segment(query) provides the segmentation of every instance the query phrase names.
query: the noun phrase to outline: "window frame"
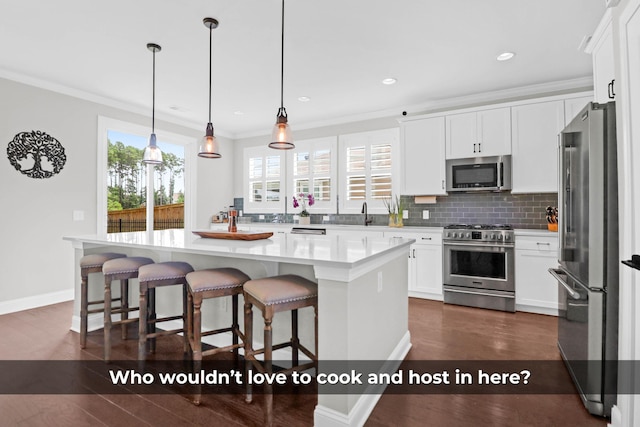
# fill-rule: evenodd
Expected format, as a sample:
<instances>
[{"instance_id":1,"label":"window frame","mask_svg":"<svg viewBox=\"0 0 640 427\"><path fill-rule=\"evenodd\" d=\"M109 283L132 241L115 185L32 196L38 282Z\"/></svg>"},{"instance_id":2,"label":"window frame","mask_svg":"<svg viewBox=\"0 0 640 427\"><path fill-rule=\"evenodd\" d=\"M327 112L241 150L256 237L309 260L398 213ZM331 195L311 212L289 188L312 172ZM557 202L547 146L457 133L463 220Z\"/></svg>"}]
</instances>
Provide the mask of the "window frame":
<instances>
[{"instance_id":1,"label":"window frame","mask_svg":"<svg viewBox=\"0 0 640 427\"><path fill-rule=\"evenodd\" d=\"M303 140L295 142L296 147L287 153L287 182L288 186L286 190L287 198L287 211L295 215L299 213L299 209L294 209L292 205L292 198L297 192L295 186L295 179L308 177L310 191L313 192L313 184L315 179L325 175L312 173L312 156L314 152L327 149L330 150L330 166L329 179L331 180L330 189L330 197L328 201L321 201L316 198L314 205L307 210L312 214L337 214L338 176L338 166L337 157L338 145L336 136ZM309 152L310 156L310 160L309 173L304 175L295 175L294 170L295 154Z\"/></svg>"},{"instance_id":2,"label":"window frame","mask_svg":"<svg viewBox=\"0 0 640 427\"><path fill-rule=\"evenodd\" d=\"M371 147L388 143L391 147L390 157L391 163L390 171L391 179L391 194L393 198L400 193L400 177L399 128L385 129L340 135L338 139L339 153L339 180L340 184L339 191L339 212L346 214L357 214L361 213L363 202L368 202L368 213L381 214L387 214L388 212L381 199L373 199L371 192ZM347 170L347 149L360 146L365 147L365 200L347 200L348 190L347 186L349 174Z\"/></svg>"},{"instance_id":3,"label":"window frame","mask_svg":"<svg viewBox=\"0 0 640 427\"><path fill-rule=\"evenodd\" d=\"M98 116L97 137L97 191L96 234L103 237L107 236L108 219L107 204L108 164L108 131L110 130L148 137L150 133L150 127L102 116ZM156 128L155 132L159 141L169 141L173 144L184 146L184 153L185 157L184 170L185 201L184 208L184 226L186 230L190 230L196 222L196 203L195 199L197 192L196 184L197 168L196 155L197 139ZM153 209L147 209L147 230L153 230ZM154 183L153 165L148 165L147 179Z\"/></svg>"},{"instance_id":4,"label":"window frame","mask_svg":"<svg viewBox=\"0 0 640 427\"><path fill-rule=\"evenodd\" d=\"M287 161L286 152L279 150L275 150L266 146L254 146L243 148L243 190L244 208L243 206L244 213L254 214L261 213L285 213L287 194L286 182L287 170L286 163ZM266 157L280 157L280 175L278 179L280 186L280 200L271 202L267 201L255 202L251 202L249 188L250 182L255 181L249 178L249 158L262 157L262 173L261 181L265 190L267 180Z\"/></svg>"}]
</instances>

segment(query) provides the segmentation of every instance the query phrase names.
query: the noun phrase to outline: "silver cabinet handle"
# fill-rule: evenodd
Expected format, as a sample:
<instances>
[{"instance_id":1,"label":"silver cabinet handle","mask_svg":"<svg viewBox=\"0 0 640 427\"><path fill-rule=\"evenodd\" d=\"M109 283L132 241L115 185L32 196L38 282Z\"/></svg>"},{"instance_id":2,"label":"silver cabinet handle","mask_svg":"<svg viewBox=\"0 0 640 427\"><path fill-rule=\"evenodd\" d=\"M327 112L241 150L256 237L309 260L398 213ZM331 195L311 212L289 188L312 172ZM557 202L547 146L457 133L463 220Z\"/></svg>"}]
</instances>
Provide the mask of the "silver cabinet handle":
<instances>
[{"instance_id":1,"label":"silver cabinet handle","mask_svg":"<svg viewBox=\"0 0 640 427\"><path fill-rule=\"evenodd\" d=\"M577 300L581 299L580 294L570 287L562 277L564 275L562 271L555 269L551 268L547 270L549 271L549 273L561 284L572 298Z\"/></svg>"},{"instance_id":2,"label":"silver cabinet handle","mask_svg":"<svg viewBox=\"0 0 640 427\"><path fill-rule=\"evenodd\" d=\"M413 249L413 258L415 258L415 249Z\"/></svg>"},{"instance_id":3,"label":"silver cabinet handle","mask_svg":"<svg viewBox=\"0 0 640 427\"><path fill-rule=\"evenodd\" d=\"M423 237L420 239L425 240L432 240L432 238L430 237Z\"/></svg>"},{"instance_id":4,"label":"silver cabinet handle","mask_svg":"<svg viewBox=\"0 0 640 427\"><path fill-rule=\"evenodd\" d=\"M478 143L478 151L480 154L481 150L481 143Z\"/></svg>"},{"instance_id":5,"label":"silver cabinet handle","mask_svg":"<svg viewBox=\"0 0 640 427\"><path fill-rule=\"evenodd\" d=\"M476 153L476 145L478 144L474 143L473 145L474 147L473 152Z\"/></svg>"},{"instance_id":6,"label":"silver cabinet handle","mask_svg":"<svg viewBox=\"0 0 640 427\"><path fill-rule=\"evenodd\" d=\"M537 245L544 245L549 246L552 245L548 242L536 242Z\"/></svg>"},{"instance_id":7,"label":"silver cabinet handle","mask_svg":"<svg viewBox=\"0 0 640 427\"><path fill-rule=\"evenodd\" d=\"M445 180L442 180L442 189L445 189Z\"/></svg>"}]
</instances>

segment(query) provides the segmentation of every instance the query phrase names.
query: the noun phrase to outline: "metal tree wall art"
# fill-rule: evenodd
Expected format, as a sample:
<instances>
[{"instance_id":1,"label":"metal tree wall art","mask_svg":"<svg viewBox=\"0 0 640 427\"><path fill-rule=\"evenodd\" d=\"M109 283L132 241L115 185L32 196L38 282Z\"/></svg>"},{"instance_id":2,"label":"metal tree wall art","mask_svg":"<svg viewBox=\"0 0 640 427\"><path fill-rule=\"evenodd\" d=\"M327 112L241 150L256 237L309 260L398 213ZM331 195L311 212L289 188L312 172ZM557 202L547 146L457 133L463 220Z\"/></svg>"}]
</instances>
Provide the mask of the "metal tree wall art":
<instances>
[{"instance_id":1,"label":"metal tree wall art","mask_svg":"<svg viewBox=\"0 0 640 427\"><path fill-rule=\"evenodd\" d=\"M63 169L66 161L66 157L64 148L58 140L44 132L41 131L19 132L8 145L7 150L7 155L10 162L18 171L32 178L42 179L49 178L58 173Z\"/></svg>"}]
</instances>

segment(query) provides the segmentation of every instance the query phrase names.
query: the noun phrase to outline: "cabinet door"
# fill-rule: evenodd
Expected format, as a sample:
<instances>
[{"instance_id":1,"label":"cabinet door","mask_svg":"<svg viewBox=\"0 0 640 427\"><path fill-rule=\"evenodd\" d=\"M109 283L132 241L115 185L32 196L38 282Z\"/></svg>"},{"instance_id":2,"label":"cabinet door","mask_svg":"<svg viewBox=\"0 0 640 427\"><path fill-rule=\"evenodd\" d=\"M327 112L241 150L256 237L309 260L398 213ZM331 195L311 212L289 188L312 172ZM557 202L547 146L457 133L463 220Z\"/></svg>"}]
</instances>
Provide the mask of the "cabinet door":
<instances>
[{"instance_id":1,"label":"cabinet door","mask_svg":"<svg viewBox=\"0 0 640 427\"><path fill-rule=\"evenodd\" d=\"M614 46L611 25L610 22L606 27L599 40L596 41L592 54L594 85L594 98L597 103L606 103L614 99L615 84L614 80L615 76L614 66L615 62L614 57Z\"/></svg>"},{"instance_id":2,"label":"cabinet door","mask_svg":"<svg viewBox=\"0 0 640 427\"><path fill-rule=\"evenodd\" d=\"M413 280L409 282L413 285L409 289L411 296L411 291L418 292L417 296L425 297L432 299L442 300L443 296L442 261L442 245L434 245L414 244L411 248L411 257L410 264L412 267Z\"/></svg>"},{"instance_id":3,"label":"cabinet door","mask_svg":"<svg viewBox=\"0 0 640 427\"><path fill-rule=\"evenodd\" d=\"M512 193L558 192L558 162L557 157L558 135L564 125L564 101L552 101L512 107L512 127L513 131L512 148Z\"/></svg>"},{"instance_id":4,"label":"cabinet door","mask_svg":"<svg viewBox=\"0 0 640 427\"><path fill-rule=\"evenodd\" d=\"M511 113L510 108L494 109L477 112L478 137L476 142L478 143L477 150L479 156L489 156L506 155L511 154Z\"/></svg>"},{"instance_id":5,"label":"cabinet door","mask_svg":"<svg viewBox=\"0 0 640 427\"><path fill-rule=\"evenodd\" d=\"M457 114L446 116L446 145L447 149L446 154L447 159L474 157L478 155L477 150L477 113L473 113Z\"/></svg>"},{"instance_id":6,"label":"cabinet door","mask_svg":"<svg viewBox=\"0 0 640 427\"><path fill-rule=\"evenodd\" d=\"M515 266L516 278L516 309L520 311L527 311L546 314L558 315L558 284L548 272L548 268L557 267L557 253L554 251L542 251L516 250Z\"/></svg>"},{"instance_id":7,"label":"cabinet door","mask_svg":"<svg viewBox=\"0 0 640 427\"><path fill-rule=\"evenodd\" d=\"M445 175L445 117L432 118L403 122L401 126L401 135L403 147L402 153L403 159L403 189L402 194L413 195L441 195L446 194Z\"/></svg>"}]
</instances>

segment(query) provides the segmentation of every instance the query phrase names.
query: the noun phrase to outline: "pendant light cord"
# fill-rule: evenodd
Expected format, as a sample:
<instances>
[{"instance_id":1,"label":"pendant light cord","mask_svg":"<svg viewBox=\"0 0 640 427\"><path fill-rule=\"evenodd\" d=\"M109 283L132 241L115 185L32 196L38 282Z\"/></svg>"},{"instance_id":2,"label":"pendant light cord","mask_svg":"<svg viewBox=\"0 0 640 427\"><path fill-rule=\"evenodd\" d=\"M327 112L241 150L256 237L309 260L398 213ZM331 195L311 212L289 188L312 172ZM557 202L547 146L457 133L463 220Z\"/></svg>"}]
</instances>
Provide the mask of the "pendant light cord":
<instances>
[{"instance_id":1,"label":"pendant light cord","mask_svg":"<svg viewBox=\"0 0 640 427\"><path fill-rule=\"evenodd\" d=\"M282 0L282 12L281 35L281 109L285 108L284 107L283 102L283 98L284 66L284 0Z\"/></svg>"},{"instance_id":2,"label":"pendant light cord","mask_svg":"<svg viewBox=\"0 0 640 427\"><path fill-rule=\"evenodd\" d=\"M212 33L213 27L209 25L210 33L210 47L209 51L210 55L209 66L209 123L211 123L211 112L212 106L211 108L212 100Z\"/></svg>"},{"instance_id":3,"label":"pendant light cord","mask_svg":"<svg viewBox=\"0 0 640 427\"><path fill-rule=\"evenodd\" d=\"M156 50L154 47L153 52L153 66L152 87L152 107L153 105L152 112L152 133L155 133L155 67L155 60Z\"/></svg>"}]
</instances>

